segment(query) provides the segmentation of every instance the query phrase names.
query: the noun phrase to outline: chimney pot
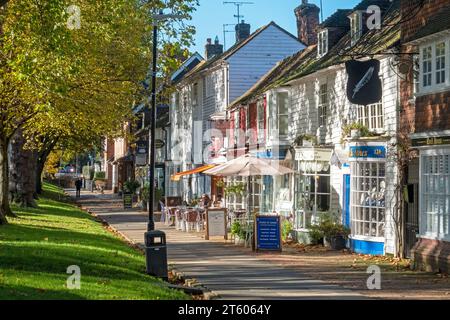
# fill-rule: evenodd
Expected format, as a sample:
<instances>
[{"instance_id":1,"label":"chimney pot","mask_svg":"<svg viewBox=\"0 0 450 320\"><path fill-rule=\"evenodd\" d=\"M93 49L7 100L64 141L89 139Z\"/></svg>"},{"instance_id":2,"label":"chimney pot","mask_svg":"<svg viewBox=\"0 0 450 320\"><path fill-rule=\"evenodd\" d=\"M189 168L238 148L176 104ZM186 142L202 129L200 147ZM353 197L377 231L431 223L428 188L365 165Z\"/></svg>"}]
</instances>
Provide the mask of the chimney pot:
<instances>
[{"instance_id":1,"label":"chimney pot","mask_svg":"<svg viewBox=\"0 0 450 320\"><path fill-rule=\"evenodd\" d=\"M302 4L294 10L297 19L297 23L298 35L299 40L309 46L312 45L317 44L317 30L320 22L319 18L320 8L314 4L310 4L307 0L302 0Z\"/></svg>"},{"instance_id":2,"label":"chimney pot","mask_svg":"<svg viewBox=\"0 0 450 320\"><path fill-rule=\"evenodd\" d=\"M213 39L209 38L207 39L207 43L205 46L205 56L207 60L217 55L219 55L223 53L223 45L220 44L218 36L216 36L214 43L213 45L212 40Z\"/></svg>"},{"instance_id":3,"label":"chimney pot","mask_svg":"<svg viewBox=\"0 0 450 320\"><path fill-rule=\"evenodd\" d=\"M236 43L240 42L246 39L250 36L251 31L251 27L250 24L245 23L245 21L241 19L241 23L240 23L235 26L236 38Z\"/></svg>"}]
</instances>

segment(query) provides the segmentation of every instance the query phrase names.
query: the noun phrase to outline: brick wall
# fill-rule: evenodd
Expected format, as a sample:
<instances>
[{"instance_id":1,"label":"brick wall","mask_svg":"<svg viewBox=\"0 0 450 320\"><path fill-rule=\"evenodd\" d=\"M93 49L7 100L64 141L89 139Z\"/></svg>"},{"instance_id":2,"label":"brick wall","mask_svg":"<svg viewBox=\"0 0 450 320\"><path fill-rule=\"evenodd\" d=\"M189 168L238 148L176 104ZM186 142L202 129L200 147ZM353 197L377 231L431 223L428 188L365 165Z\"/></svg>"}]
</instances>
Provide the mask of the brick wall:
<instances>
[{"instance_id":1,"label":"brick wall","mask_svg":"<svg viewBox=\"0 0 450 320\"><path fill-rule=\"evenodd\" d=\"M448 242L434 240L424 239L420 239L414 248L412 257L414 270L415 269L431 272L436 272L449 273L450 269L450 243Z\"/></svg>"},{"instance_id":2,"label":"brick wall","mask_svg":"<svg viewBox=\"0 0 450 320\"><path fill-rule=\"evenodd\" d=\"M421 96L414 99L413 84L413 58L409 55L404 55L401 59L405 64L410 66L409 71L405 78L401 82L401 130L405 132L414 133L433 131L446 130L450 129L450 111L449 107L450 101L450 91ZM401 4L402 12L411 12L416 14L412 17L407 15L403 17L404 21L402 25L402 37L404 44L412 39L416 32L435 16L444 7L450 4L450 0L425 0L423 7L417 13L417 6L418 0L402 0ZM405 45L402 46L402 51L407 53L418 52L418 47Z\"/></svg>"}]
</instances>

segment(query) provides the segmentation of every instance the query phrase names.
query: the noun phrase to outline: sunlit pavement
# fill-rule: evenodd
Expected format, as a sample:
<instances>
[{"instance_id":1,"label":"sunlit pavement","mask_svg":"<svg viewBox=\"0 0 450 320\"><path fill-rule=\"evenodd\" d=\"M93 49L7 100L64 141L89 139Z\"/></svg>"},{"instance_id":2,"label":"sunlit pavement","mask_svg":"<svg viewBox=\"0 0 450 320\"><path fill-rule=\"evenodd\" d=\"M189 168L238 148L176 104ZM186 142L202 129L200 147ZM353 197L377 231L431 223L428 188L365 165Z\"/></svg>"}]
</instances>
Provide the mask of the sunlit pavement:
<instances>
[{"instance_id":1,"label":"sunlit pavement","mask_svg":"<svg viewBox=\"0 0 450 320\"><path fill-rule=\"evenodd\" d=\"M217 295L221 299L234 299L238 300L253 299L367 299L362 294L312 278L295 269L290 268L260 259L257 255L252 252L218 240L206 241L200 235L178 231L161 223L156 223L156 228L167 233L169 264L189 278L193 278ZM79 201L83 208L95 214L136 244L143 246L144 236L147 226L147 216L145 212L123 210L121 199L108 194L100 195L82 191L82 197ZM75 195L74 190L66 190L71 195Z\"/></svg>"}]
</instances>

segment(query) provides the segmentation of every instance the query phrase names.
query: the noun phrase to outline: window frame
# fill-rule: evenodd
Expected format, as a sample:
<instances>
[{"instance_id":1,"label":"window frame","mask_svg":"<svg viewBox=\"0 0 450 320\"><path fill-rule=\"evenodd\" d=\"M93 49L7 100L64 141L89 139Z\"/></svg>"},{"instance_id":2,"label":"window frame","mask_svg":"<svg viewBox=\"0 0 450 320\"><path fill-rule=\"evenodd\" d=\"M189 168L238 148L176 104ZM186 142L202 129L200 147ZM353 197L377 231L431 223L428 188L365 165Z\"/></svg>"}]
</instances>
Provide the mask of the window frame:
<instances>
[{"instance_id":1,"label":"window frame","mask_svg":"<svg viewBox=\"0 0 450 320\"><path fill-rule=\"evenodd\" d=\"M287 90L279 90L275 92L276 98L276 114L277 118L275 122L276 126L276 130L278 131L279 137L287 137L289 134L289 122L290 100L290 92ZM285 109L286 113L281 114L280 111L280 95L286 95L286 104ZM287 124L286 132L282 134L281 129L281 117L283 117L287 119L286 126Z\"/></svg>"},{"instance_id":2,"label":"window frame","mask_svg":"<svg viewBox=\"0 0 450 320\"><path fill-rule=\"evenodd\" d=\"M317 48L318 52L318 58L320 58L324 56L328 53L329 43L328 38L329 32L328 34L328 29L324 29L318 32L318 44Z\"/></svg>"},{"instance_id":3,"label":"window frame","mask_svg":"<svg viewBox=\"0 0 450 320\"><path fill-rule=\"evenodd\" d=\"M450 86L450 37L447 37L436 40L428 41L423 43L418 46L419 48L419 92L416 93L416 96L424 95L441 91L442 90L448 90ZM445 61L445 66L442 70L441 68L440 71L445 71L445 78L443 82L438 84L437 81L437 55L436 57L437 49L437 45L444 42L445 46L445 55L440 57L444 57ZM429 48L431 47L431 70L425 74L424 69L424 62L428 60L424 60L424 49ZM425 87L424 75L430 75L431 72L431 84L426 86Z\"/></svg>"},{"instance_id":4,"label":"window frame","mask_svg":"<svg viewBox=\"0 0 450 320\"><path fill-rule=\"evenodd\" d=\"M328 82L324 82L319 84L318 106L318 123L319 127L324 127L328 125L328 117L329 105L330 97L328 87ZM325 87L325 92L322 91L323 87ZM324 102L323 98L326 97L326 98Z\"/></svg>"},{"instance_id":5,"label":"window frame","mask_svg":"<svg viewBox=\"0 0 450 320\"><path fill-rule=\"evenodd\" d=\"M368 106L361 105L357 105L357 110L356 114L357 118L357 122L367 127L370 132L381 133L385 132L385 116L383 99L377 103L366 105ZM373 114L373 109L375 109L375 114ZM373 121L375 121L375 125L373 125ZM382 110L380 115L379 110ZM382 123L382 125L379 124Z\"/></svg>"},{"instance_id":6,"label":"window frame","mask_svg":"<svg viewBox=\"0 0 450 320\"><path fill-rule=\"evenodd\" d=\"M362 17L362 12L358 11L353 12L349 17L350 21L350 30L351 42L351 46L354 46L361 39L363 26ZM356 16L358 19L359 24L356 27L355 24Z\"/></svg>"},{"instance_id":7,"label":"window frame","mask_svg":"<svg viewBox=\"0 0 450 320\"><path fill-rule=\"evenodd\" d=\"M440 234L442 218L441 216L447 216L448 229L450 226L450 212L442 214L436 214L437 218L437 224L435 227L436 232L430 231L428 223L428 214L425 210L427 195L432 195L432 197L440 196L434 191L426 192L427 180L425 177L425 166L429 163L424 162L425 158L437 157L444 156L442 157L448 156L448 164L450 167L450 148L426 149L420 151L420 162L419 171L420 183L419 206L419 237L428 239L444 241L450 241L450 232L446 237L445 235L441 236ZM447 181L447 191L444 195L444 203L450 201L450 181L445 179L442 180ZM450 177L450 169L449 172L445 174L441 172L431 173L426 173L429 176L434 176L442 178L443 175ZM437 182L434 179L433 182Z\"/></svg>"},{"instance_id":8,"label":"window frame","mask_svg":"<svg viewBox=\"0 0 450 320\"><path fill-rule=\"evenodd\" d=\"M257 101L257 106L256 104L257 110L257 143L260 144L265 142L265 138L266 134L265 129L265 125L266 121L265 114L264 99L263 101L262 99Z\"/></svg>"},{"instance_id":9,"label":"window frame","mask_svg":"<svg viewBox=\"0 0 450 320\"><path fill-rule=\"evenodd\" d=\"M361 239L379 242L384 242L387 232L387 207L386 203L387 187L387 177L386 173L387 163L384 159L383 161L356 161L351 163L350 204L350 221L352 237L354 239ZM370 180L370 189L374 178L377 182L376 186L379 191L382 180L385 184L384 197L384 206L374 205L364 205L360 203L361 195L367 194L371 189L367 190L363 190L360 183L366 183ZM376 210L377 221L369 220L366 219L366 213L363 209L369 209L370 220L372 217L372 210ZM364 175L361 170L363 165L366 166L370 166L371 175ZM372 176L372 166L376 164L377 172L377 176ZM376 224L376 235L371 235L372 228L372 224ZM380 176L380 165L384 165L384 175ZM364 234L365 224L368 224L369 235ZM384 221L380 220L380 211L384 211ZM380 236L380 226L383 225L382 236ZM355 200L355 193L359 196ZM359 228L355 228L358 223ZM356 183L357 187L355 190L355 184ZM356 209L362 210L357 212Z\"/></svg>"}]
</instances>

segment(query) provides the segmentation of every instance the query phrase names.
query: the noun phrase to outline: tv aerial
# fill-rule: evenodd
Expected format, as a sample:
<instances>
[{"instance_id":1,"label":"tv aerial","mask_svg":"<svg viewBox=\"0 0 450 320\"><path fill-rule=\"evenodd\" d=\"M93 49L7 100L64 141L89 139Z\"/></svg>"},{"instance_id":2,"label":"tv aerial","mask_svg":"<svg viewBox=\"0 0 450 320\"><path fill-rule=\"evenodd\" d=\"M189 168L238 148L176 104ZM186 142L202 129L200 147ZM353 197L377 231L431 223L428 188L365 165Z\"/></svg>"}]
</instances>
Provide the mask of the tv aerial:
<instances>
[{"instance_id":1,"label":"tv aerial","mask_svg":"<svg viewBox=\"0 0 450 320\"><path fill-rule=\"evenodd\" d=\"M240 10L241 6L250 4L254 4L254 2L250 2L234 1L224 1L223 4L231 4L235 5L237 9L237 14L233 16L236 18L237 18L237 24L239 24L241 20L241 18L244 18L244 16L240 14Z\"/></svg>"}]
</instances>

